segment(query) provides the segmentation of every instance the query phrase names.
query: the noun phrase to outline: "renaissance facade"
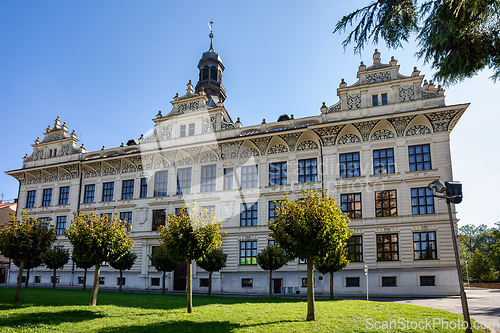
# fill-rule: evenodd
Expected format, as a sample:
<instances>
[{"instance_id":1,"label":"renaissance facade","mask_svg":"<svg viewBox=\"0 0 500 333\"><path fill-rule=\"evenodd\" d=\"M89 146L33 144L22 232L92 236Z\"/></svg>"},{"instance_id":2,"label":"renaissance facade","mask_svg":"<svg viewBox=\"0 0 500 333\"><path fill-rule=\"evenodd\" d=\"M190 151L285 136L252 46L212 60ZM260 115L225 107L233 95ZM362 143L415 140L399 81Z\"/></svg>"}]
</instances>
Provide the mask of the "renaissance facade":
<instances>
[{"instance_id":1,"label":"renaissance facade","mask_svg":"<svg viewBox=\"0 0 500 333\"><path fill-rule=\"evenodd\" d=\"M335 274L334 287L337 295L365 295L367 282L363 266L368 266L368 284L372 295L455 295L459 292L446 203L433 198L426 186L435 179L452 180L450 133L469 104L445 106L444 90L425 80L416 67L409 76L401 75L395 58L383 64L379 52L375 51L372 65L360 64L356 83L349 85L342 79L337 92L340 101L330 106L323 104L313 116L297 119L292 115L281 115L277 121L245 126L230 116L224 105L226 91L222 84L223 62L212 46L199 61L199 79L195 87L190 81L183 96L175 95L170 113L155 115L154 133L114 148L88 151L58 118L33 145L33 153L24 157L22 169L6 172L20 182L18 216L25 210L29 215L48 220L56 227L58 237L57 246L72 249L63 231L69 227L74 212L105 214L116 213L131 224L137 261L131 270L124 272L124 288L159 289L161 274L154 269L148 257L159 244L158 225L165 225L165 213L177 213L181 207L194 203L215 212L227 234L223 239L222 249L228 256L227 267L214 274L213 291L225 293L267 293L270 275L256 265L256 255L272 241L266 221L274 219L274 201L279 201L286 192L293 199L300 198L303 190L326 191L337 199L351 219L350 228L354 231L349 243L350 264L342 271ZM273 274L274 293L306 294L306 264L297 258ZM83 283L83 271L70 263L57 273L60 285L77 285ZM185 290L185 263L167 275L168 290ZM106 264L101 270L101 285L118 289L119 273ZM193 291L206 291L208 284L208 273L193 264ZM33 284L49 285L53 273L42 266L32 272ZM330 275L315 273L316 293L328 293ZM9 283L14 284L17 267L11 263ZM93 274L88 274L87 284L92 284Z\"/></svg>"}]
</instances>

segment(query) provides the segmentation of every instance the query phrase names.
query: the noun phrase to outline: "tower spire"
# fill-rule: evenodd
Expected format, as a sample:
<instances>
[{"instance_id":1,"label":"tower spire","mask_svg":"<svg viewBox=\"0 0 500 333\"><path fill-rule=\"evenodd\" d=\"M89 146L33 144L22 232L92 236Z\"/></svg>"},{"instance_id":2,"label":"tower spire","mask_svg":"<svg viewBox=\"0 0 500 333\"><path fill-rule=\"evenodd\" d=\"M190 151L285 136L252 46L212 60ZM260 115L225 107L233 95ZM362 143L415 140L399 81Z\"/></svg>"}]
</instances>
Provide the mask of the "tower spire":
<instances>
[{"instance_id":1,"label":"tower spire","mask_svg":"<svg viewBox=\"0 0 500 333\"><path fill-rule=\"evenodd\" d=\"M208 50L213 51L214 51L213 48L213 36L214 38L213 29L213 22L212 20L208 23L210 30L210 35L209 33L210 41L210 49Z\"/></svg>"}]
</instances>

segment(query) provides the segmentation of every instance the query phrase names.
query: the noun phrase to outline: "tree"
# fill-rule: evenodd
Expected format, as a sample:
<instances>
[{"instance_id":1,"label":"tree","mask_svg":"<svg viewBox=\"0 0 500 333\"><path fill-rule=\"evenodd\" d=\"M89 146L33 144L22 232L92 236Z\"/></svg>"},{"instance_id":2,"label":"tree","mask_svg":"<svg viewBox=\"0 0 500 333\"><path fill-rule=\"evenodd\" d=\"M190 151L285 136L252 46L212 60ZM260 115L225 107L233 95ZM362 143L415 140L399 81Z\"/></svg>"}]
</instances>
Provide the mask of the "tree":
<instances>
[{"instance_id":1,"label":"tree","mask_svg":"<svg viewBox=\"0 0 500 333\"><path fill-rule=\"evenodd\" d=\"M22 219L18 220L13 214L11 221L1 227L0 232L0 253L6 257L15 260L19 260L19 270L15 292L14 301L20 301L20 291L24 266L27 259L34 258L47 250L55 242L56 238L55 228L42 220L26 216L26 212L22 212Z\"/></svg>"},{"instance_id":2,"label":"tree","mask_svg":"<svg viewBox=\"0 0 500 333\"><path fill-rule=\"evenodd\" d=\"M309 191L303 191L305 198L290 201L286 195L276 210L274 222L268 221L269 228L272 232L270 235L287 254L287 256L303 258L307 259L307 300L308 304L306 321L315 321L314 279L313 266L314 261L325 257L345 245L351 233L348 227L349 218L341 210L335 199L324 191L323 195Z\"/></svg>"},{"instance_id":3,"label":"tree","mask_svg":"<svg viewBox=\"0 0 500 333\"><path fill-rule=\"evenodd\" d=\"M343 31L357 23L342 43L345 49L353 40L356 44L353 50L358 54L371 39L375 45L382 38L389 48L395 48L402 47L402 42L407 42L412 34L416 34L416 38L420 47L417 56L426 62L430 62L437 71L433 78L446 84L458 82L473 76L486 67L494 70L493 80L500 78L500 0L434 0L424 1L420 6L416 0L377 0L362 8L356 10L345 16L335 25L334 33Z\"/></svg>"},{"instance_id":4,"label":"tree","mask_svg":"<svg viewBox=\"0 0 500 333\"><path fill-rule=\"evenodd\" d=\"M499 272L495 270L493 262L483 253L477 248L469 261L469 269L470 277L475 280L479 280L479 282L492 282L498 279L499 275Z\"/></svg>"},{"instance_id":5,"label":"tree","mask_svg":"<svg viewBox=\"0 0 500 333\"><path fill-rule=\"evenodd\" d=\"M199 214L196 210L196 205L192 204L189 214L184 206L179 215L167 214L166 219L169 227L160 226L159 231L161 235L160 239L164 247L172 251L173 255L181 261L187 261L187 313L193 313L192 300L192 261L197 260L212 251L220 247L222 236L221 230L223 225L216 220L213 212L209 214L206 209L201 208Z\"/></svg>"},{"instance_id":6,"label":"tree","mask_svg":"<svg viewBox=\"0 0 500 333\"><path fill-rule=\"evenodd\" d=\"M87 270L93 266L94 266L94 262L90 260L85 260L81 259L81 255L75 252L75 249L73 249L72 258L73 261L78 268L84 269L83 285L82 290L86 290L86 284Z\"/></svg>"},{"instance_id":7,"label":"tree","mask_svg":"<svg viewBox=\"0 0 500 333\"><path fill-rule=\"evenodd\" d=\"M133 240L128 237L131 232L129 224L119 219L116 214L109 220L106 214L99 217L94 213L89 215L79 214L75 211L74 218L70 226L65 232L74 249L83 261L93 261L95 268L94 281L89 305L94 306L96 305L99 282L101 263L105 261L112 262L117 260L131 249L134 244Z\"/></svg>"},{"instance_id":8,"label":"tree","mask_svg":"<svg viewBox=\"0 0 500 333\"><path fill-rule=\"evenodd\" d=\"M288 259L285 253L281 248L275 244L273 245L269 245L262 251L256 256L257 263L262 269L270 272L269 285L269 297L273 297L272 288L272 273L282 267L288 260Z\"/></svg>"},{"instance_id":9,"label":"tree","mask_svg":"<svg viewBox=\"0 0 500 333\"><path fill-rule=\"evenodd\" d=\"M53 283L52 289L55 289L56 285L56 273L57 269L63 269L64 265L68 263L70 258L69 251L64 249L60 247L54 247L49 249L44 253L42 255L42 259L46 266L48 268L53 270L53 278L52 285Z\"/></svg>"},{"instance_id":10,"label":"tree","mask_svg":"<svg viewBox=\"0 0 500 333\"><path fill-rule=\"evenodd\" d=\"M133 252L129 251L122 256L117 260L116 261L110 262L110 266L114 268L119 270L120 274L119 288L119 292L123 291L122 290L123 280L123 270L130 270L134 264L137 257L137 254Z\"/></svg>"},{"instance_id":11,"label":"tree","mask_svg":"<svg viewBox=\"0 0 500 333\"><path fill-rule=\"evenodd\" d=\"M325 257L316 259L314 264L316 268L320 273L324 275L330 273L330 299L334 299L334 287L333 283L334 279L334 273L341 270L346 267L349 263L348 256L348 251L347 247L337 249L335 252L330 253Z\"/></svg>"},{"instance_id":12,"label":"tree","mask_svg":"<svg viewBox=\"0 0 500 333\"><path fill-rule=\"evenodd\" d=\"M204 256L197 260L198 266L208 272L209 272L209 279L208 296L211 296L212 282L212 273L219 271L226 266L227 256L221 249L216 249L204 255Z\"/></svg>"},{"instance_id":13,"label":"tree","mask_svg":"<svg viewBox=\"0 0 500 333\"><path fill-rule=\"evenodd\" d=\"M180 261L173 257L171 253L167 249L162 246L156 248L157 250L151 255L149 257L153 266L154 266L156 270L163 273L162 280L162 294L165 294L165 286L166 272L170 272L174 270L178 265Z\"/></svg>"},{"instance_id":14,"label":"tree","mask_svg":"<svg viewBox=\"0 0 500 333\"><path fill-rule=\"evenodd\" d=\"M29 284L30 270L39 266L42 264L42 260L40 256L34 256L36 257L29 258L25 260L24 269L27 271L25 283L25 286L27 289ZM13 260L14 264L19 267L20 265L20 260Z\"/></svg>"},{"instance_id":15,"label":"tree","mask_svg":"<svg viewBox=\"0 0 500 333\"><path fill-rule=\"evenodd\" d=\"M477 248L482 252L487 255L491 250L495 242L495 238L493 234L493 229L488 229L487 225L483 224L477 226L473 224L468 224L459 228L459 238L460 246L464 247L465 253L469 253L469 256L473 254Z\"/></svg>"}]
</instances>

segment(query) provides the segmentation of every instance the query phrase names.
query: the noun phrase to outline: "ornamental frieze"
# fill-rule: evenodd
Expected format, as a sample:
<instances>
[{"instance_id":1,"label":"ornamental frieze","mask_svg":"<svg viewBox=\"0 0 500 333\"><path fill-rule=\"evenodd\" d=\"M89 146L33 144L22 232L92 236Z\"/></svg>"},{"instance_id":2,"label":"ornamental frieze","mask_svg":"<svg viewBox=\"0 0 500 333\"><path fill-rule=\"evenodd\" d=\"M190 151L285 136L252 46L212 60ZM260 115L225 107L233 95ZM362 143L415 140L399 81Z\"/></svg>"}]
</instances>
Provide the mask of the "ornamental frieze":
<instances>
[{"instance_id":1,"label":"ornamental frieze","mask_svg":"<svg viewBox=\"0 0 500 333\"><path fill-rule=\"evenodd\" d=\"M167 140L172 138L172 125L170 124L166 124L168 125L163 125L159 127L159 134L158 136L160 140Z\"/></svg>"},{"instance_id":2,"label":"ornamental frieze","mask_svg":"<svg viewBox=\"0 0 500 333\"><path fill-rule=\"evenodd\" d=\"M341 101L338 102L330 107L327 111L327 113L337 112L341 110Z\"/></svg>"},{"instance_id":3,"label":"ornamental frieze","mask_svg":"<svg viewBox=\"0 0 500 333\"><path fill-rule=\"evenodd\" d=\"M168 162L169 164L173 165L175 162L177 154L177 151L173 150L171 151L164 151L160 152L160 155L164 157Z\"/></svg>"},{"instance_id":4,"label":"ornamental frieze","mask_svg":"<svg viewBox=\"0 0 500 333\"><path fill-rule=\"evenodd\" d=\"M269 149L267 153L270 154L286 153L288 152L288 148L285 145L281 144L278 144L274 145Z\"/></svg>"},{"instance_id":5,"label":"ornamental frieze","mask_svg":"<svg viewBox=\"0 0 500 333\"><path fill-rule=\"evenodd\" d=\"M431 129L424 125L416 125L409 128L406 133L406 136L411 136L428 134L432 132Z\"/></svg>"},{"instance_id":6,"label":"ornamental frieze","mask_svg":"<svg viewBox=\"0 0 500 333\"><path fill-rule=\"evenodd\" d=\"M347 108L348 110L352 109L361 108L361 94L348 94L347 97Z\"/></svg>"},{"instance_id":7,"label":"ornamental frieze","mask_svg":"<svg viewBox=\"0 0 500 333\"><path fill-rule=\"evenodd\" d=\"M201 159L200 158L200 163L214 162L218 161L218 157L214 154L209 153L204 155L203 155Z\"/></svg>"},{"instance_id":8,"label":"ornamental frieze","mask_svg":"<svg viewBox=\"0 0 500 333\"><path fill-rule=\"evenodd\" d=\"M352 134L345 134L338 140L338 144L341 145L346 144L357 143L361 142L361 140L358 135Z\"/></svg>"},{"instance_id":9,"label":"ornamental frieze","mask_svg":"<svg viewBox=\"0 0 500 333\"><path fill-rule=\"evenodd\" d=\"M371 140L377 140L390 139L395 137L395 136L393 132L387 129L381 129L374 132L371 137Z\"/></svg>"},{"instance_id":10,"label":"ornamental frieze","mask_svg":"<svg viewBox=\"0 0 500 333\"><path fill-rule=\"evenodd\" d=\"M254 156L258 156L260 155L256 148L247 148L240 154L240 158L246 158Z\"/></svg>"},{"instance_id":11,"label":"ornamental frieze","mask_svg":"<svg viewBox=\"0 0 500 333\"><path fill-rule=\"evenodd\" d=\"M251 142L256 145L260 152L260 154L264 155L265 154L269 143L272 137L273 136L269 136L265 137L261 137L250 139Z\"/></svg>"},{"instance_id":12,"label":"ornamental frieze","mask_svg":"<svg viewBox=\"0 0 500 333\"><path fill-rule=\"evenodd\" d=\"M307 140L300 142L296 149L297 151L312 150L317 149L319 148L318 144L314 141L310 140Z\"/></svg>"},{"instance_id":13,"label":"ornamental frieze","mask_svg":"<svg viewBox=\"0 0 500 333\"><path fill-rule=\"evenodd\" d=\"M286 143L290 149L291 151L295 150L295 147L299 139L302 134L302 132L294 132L296 133L292 133L282 134L278 136L283 139Z\"/></svg>"},{"instance_id":14,"label":"ornamental frieze","mask_svg":"<svg viewBox=\"0 0 500 333\"><path fill-rule=\"evenodd\" d=\"M377 83L386 82L391 80L391 72L389 71L385 71L387 72L382 72L371 74L367 74L366 77L366 84L372 84Z\"/></svg>"},{"instance_id":15,"label":"ornamental frieze","mask_svg":"<svg viewBox=\"0 0 500 333\"><path fill-rule=\"evenodd\" d=\"M313 130L320 138L324 146L328 146L335 145L337 137L339 133L345 125L338 125L334 126L318 128L317 128Z\"/></svg>"},{"instance_id":16,"label":"ornamental frieze","mask_svg":"<svg viewBox=\"0 0 500 333\"><path fill-rule=\"evenodd\" d=\"M238 153L239 149L242 144L242 141L235 141L237 142L233 142L221 143L219 146L220 156L222 160L230 159L234 159L238 158Z\"/></svg>"},{"instance_id":17,"label":"ornamental frieze","mask_svg":"<svg viewBox=\"0 0 500 333\"><path fill-rule=\"evenodd\" d=\"M366 122L353 123L353 125L357 128L360 133L362 137L363 141L368 141L369 139L370 134L372 130L378 122L379 121L364 121Z\"/></svg>"},{"instance_id":18,"label":"ornamental frieze","mask_svg":"<svg viewBox=\"0 0 500 333\"><path fill-rule=\"evenodd\" d=\"M164 159L159 159L154 165L154 169L156 170L161 169L165 169L169 167L170 165L168 161Z\"/></svg>"},{"instance_id":19,"label":"ornamental frieze","mask_svg":"<svg viewBox=\"0 0 500 333\"><path fill-rule=\"evenodd\" d=\"M415 99L414 85L408 85L406 86L400 86L399 89L399 96L400 102L414 101Z\"/></svg>"},{"instance_id":20,"label":"ornamental frieze","mask_svg":"<svg viewBox=\"0 0 500 333\"><path fill-rule=\"evenodd\" d=\"M178 166L186 165L190 165L194 163L192 158L188 157L183 157L176 161L175 165Z\"/></svg>"},{"instance_id":21,"label":"ornamental frieze","mask_svg":"<svg viewBox=\"0 0 500 333\"><path fill-rule=\"evenodd\" d=\"M417 116L413 115L411 116L404 116L392 118L389 118L388 120L394 128L398 137L403 137L405 133L406 128L412 119L416 117Z\"/></svg>"},{"instance_id":22,"label":"ornamental frieze","mask_svg":"<svg viewBox=\"0 0 500 333\"><path fill-rule=\"evenodd\" d=\"M433 127L433 131L436 132L441 132L448 131L449 125L454 116L458 114L461 110L459 109L453 109L455 110L450 110L442 111L426 114L426 115L429 119L430 120Z\"/></svg>"},{"instance_id":23,"label":"ornamental frieze","mask_svg":"<svg viewBox=\"0 0 500 333\"><path fill-rule=\"evenodd\" d=\"M201 152L201 147L192 147L188 148L182 149L186 152L192 157L195 163L197 163Z\"/></svg>"},{"instance_id":24,"label":"ornamental frieze","mask_svg":"<svg viewBox=\"0 0 500 333\"><path fill-rule=\"evenodd\" d=\"M216 117L214 116L209 117L203 118L202 123L202 133L208 133L215 132L216 128Z\"/></svg>"}]
</instances>

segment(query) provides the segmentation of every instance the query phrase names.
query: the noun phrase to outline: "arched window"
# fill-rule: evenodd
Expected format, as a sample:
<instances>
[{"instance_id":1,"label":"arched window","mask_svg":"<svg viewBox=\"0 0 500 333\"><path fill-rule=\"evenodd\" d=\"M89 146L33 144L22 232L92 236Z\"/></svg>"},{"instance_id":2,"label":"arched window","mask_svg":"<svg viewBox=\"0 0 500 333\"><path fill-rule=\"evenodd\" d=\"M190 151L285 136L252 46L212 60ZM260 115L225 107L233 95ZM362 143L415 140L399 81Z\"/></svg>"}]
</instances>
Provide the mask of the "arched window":
<instances>
[{"instance_id":1,"label":"arched window","mask_svg":"<svg viewBox=\"0 0 500 333\"><path fill-rule=\"evenodd\" d=\"M213 80L217 81L217 68L214 66L213 65L210 69L210 79Z\"/></svg>"},{"instance_id":2,"label":"arched window","mask_svg":"<svg viewBox=\"0 0 500 333\"><path fill-rule=\"evenodd\" d=\"M204 67L203 69L202 67L201 74L202 78L200 79L204 80L207 80L209 77L209 69L208 67Z\"/></svg>"}]
</instances>

